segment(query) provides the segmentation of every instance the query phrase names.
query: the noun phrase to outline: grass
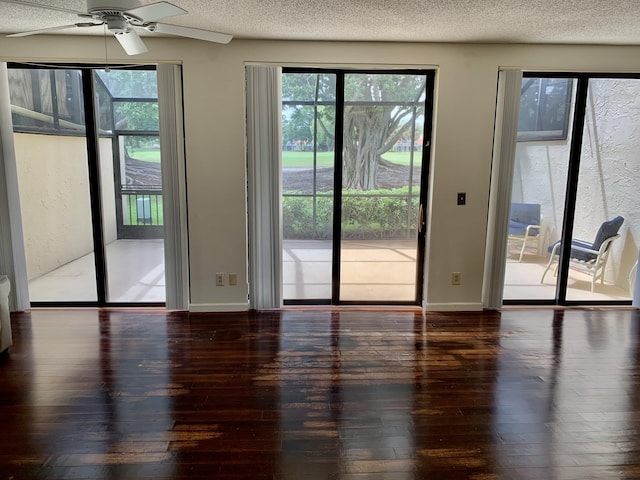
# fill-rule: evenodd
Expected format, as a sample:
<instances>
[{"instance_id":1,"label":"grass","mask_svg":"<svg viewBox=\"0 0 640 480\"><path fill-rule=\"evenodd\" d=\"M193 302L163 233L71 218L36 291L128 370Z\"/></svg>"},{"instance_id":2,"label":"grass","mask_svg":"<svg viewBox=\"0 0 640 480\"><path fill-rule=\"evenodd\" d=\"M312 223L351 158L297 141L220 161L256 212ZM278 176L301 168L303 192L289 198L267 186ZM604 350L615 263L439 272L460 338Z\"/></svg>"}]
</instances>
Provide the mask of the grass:
<instances>
[{"instance_id":1,"label":"grass","mask_svg":"<svg viewBox=\"0 0 640 480\"><path fill-rule=\"evenodd\" d=\"M282 153L282 164L283 168L312 168L313 164L313 152L294 152L286 151ZM128 151L130 157L139 160L156 163L160 163L160 150L156 148L130 148ZM410 152L388 152L383 155L383 158L393 163L401 165L410 165ZM317 168L332 167L334 163L334 152L317 152ZM420 152L414 152L414 164L418 164L420 160Z\"/></svg>"},{"instance_id":2,"label":"grass","mask_svg":"<svg viewBox=\"0 0 640 480\"><path fill-rule=\"evenodd\" d=\"M154 163L160 163L160 150L157 148L129 148L128 153L130 157L138 160L151 162Z\"/></svg>"},{"instance_id":3,"label":"grass","mask_svg":"<svg viewBox=\"0 0 640 480\"><path fill-rule=\"evenodd\" d=\"M286 151L282 153L282 168L312 168L313 164L313 152L292 152ZM409 166L410 162L410 152L388 152L383 155L384 159L396 164ZM334 163L334 152L317 152L317 164L318 168L328 167L332 167ZM414 152L414 165L420 163L421 157L421 152Z\"/></svg>"},{"instance_id":4,"label":"grass","mask_svg":"<svg viewBox=\"0 0 640 480\"><path fill-rule=\"evenodd\" d=\"M146 225L163 225L163 210L162 195L150 195L145 197L149 199L149 203L151 218L151 222ZM128 217L129 222L128 225L145 225L141 223L138 223L137 208L137 198L143 198L146 196L127 195L127 210L124 214Z\"/></svg>"},{"instance_id":5,"label":"grass","mask_svg":"<svg viewBox=\"0 0 640 480\"><path fill-rule=\"evenodd\" d=\"M282 168L313 168L313 152L296 152L284 151L282 154ZM334 152L317 152L317 164L318 168L328 167L332 167L334 163Z\"/></svg>"},{"instance_id":6,"label":"grass","mask_svg":"<svg viewBox=\"0 0 640 480\"><path fill-rule=\"evenodd\" d=\"M397 152L389 151L382 155L384 159L396 164L408 166L410 165L410 152ZM414 165L420 165L422 152L414 152L413 159Z\"/></svg>"}]
</instances>

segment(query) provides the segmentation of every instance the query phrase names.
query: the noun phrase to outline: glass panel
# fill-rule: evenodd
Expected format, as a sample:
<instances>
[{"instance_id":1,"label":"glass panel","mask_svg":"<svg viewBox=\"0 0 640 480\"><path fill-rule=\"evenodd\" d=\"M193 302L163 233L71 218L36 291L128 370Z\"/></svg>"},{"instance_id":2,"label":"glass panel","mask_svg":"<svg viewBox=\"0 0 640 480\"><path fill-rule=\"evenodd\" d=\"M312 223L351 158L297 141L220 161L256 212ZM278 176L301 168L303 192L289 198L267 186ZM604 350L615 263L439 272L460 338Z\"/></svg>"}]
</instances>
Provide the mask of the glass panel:
<instances>
[{"instance_id":1,"label":"glass panel","mask_svg":"<svg viewBox=\"0 0 640 480\"><path fill-rule=\"evenodd\" d=\"M549 250L561 236L571 141L570 130L566 138L561 140L540 140L533 142L518 141L513 176L512 199L509 230L508 253L506 260L505 281L503 296L504 300L554 300L556 296L556 263L548 264ZM543 79L523 78L520 111L519 131L528 129L523 126L538 114L530 111L535 104L531 99L530 89L534 89L537 96L541 94L539 87ZM544 79L553 81L551 85L561 85L563 90L575 91L573 79ZM567 110L573 116L574 98L570 98L566 106L556 108L557 112ZM549 86L541 92L551 93L553 89Z\"/></svg>"},{"instance_id":2,"label":"glass panel","mask_svg":"<svg viewBox=\"0 0 640 480\"><path fill-rule=\"evenodd\" d=\"M11 82L10 95L12 105L20 106L14 134L30 296L32 302L97 301L87 152L83 114L83 99L79 70L10 69ZM36 132L50 133L45 136Z\"/></svg>"},{"instance_id":3,"label":"glass panel","mask_svg":"<svg viewBox=\"0 0 640 480\"><path fill-rule=\"evenodd\" d=\"M382 74L347 74L345 78L345 87L342 203L340 301L416 301L416 271L420 170L422 163L422 154L426 77L422 75Z\"/></svg>"},{"instance_id":4,"label":"glass panel","mask_svg":"<svg viewBox=\"0 0 640 480\"><path fill-rule=\"evenodd\" d=\"M100 128L100 152L103 204L103 231L105 236L108 291L108 302L165 302L162 183L159 138L157 134L141 135L137 134L123 135L113 133L111 128ZM149 85L155 86L155 71L125 70L113 70L109 72L97 71L96 89L99 98L101 126L115 125L115 133L124 130L158 130L157 102L114 102L105 86L117 87L119 94L134 94L144 88L144 95L155 99L158 92L150 90Z\"/></svg>"},{"instance_id":5,"label":"glass panel","mask_svg":"<svg viewBox=\"0 0 640 480\"><path fill-rule=\"evenodd\" d=\"M549 140L566 140L568 132L573 81L574 80L561 78L534 78L528 77L523 79L521 93L521 100L519 114L518 141Z\"/></svg>"},{"instance_id":6,"label":"glass panel","mask_svg":"<svg viewBox=\"0 0 640 480\"><path fill-rule=\"evenodd\" d=\"M96 70L97 83L102 84L112 99L133 98L138 98L157 99L157 76L155 70L141 70L137 69L131 70L120 70L110 69L109 71L103 70Z\"/></svg>"},{"instance_id":7,"label":"glass panel","mask_svg":"<svg viewBox=\"0 0 640 480\"><path fill-rule=\"evenodd\" d=\"M120 160L117 170L119 180L122 214L122 224L128 226L163 226L162 184L159 140L158 136L130 136L118 135L119 147L118 156Z\"/></svg>"},{"instance_id":8,"label":"glass panel","mask_svg":"<svg viewBox=\"0 0 640 480\"><path fill-rule=\"evenodd\" d=\"M638 256L638 245L636 239L640 237L640 215L637 208L637 197L638 187L635 179L640 167L638 156L640 141L637 133L640 128L640 79L591 79L589 83L574 223L573 239L582 241L584 249L574 248L568 276L567 300L630 300L632 295L630 288L630 275ZM611 238L616 233L620 236Z\"/></svg>"},{"instance_id":9,"label":"glass panel","mask_svg":"<svg viewBox=\"0 0 640 480\"><path fill-rule=\"evenodd\" d=\"M9 69L8 73L11 95L13 125L15 132L53 133L71 135L84 135L84 114L82 96L81 71L75 70L18 69Z\"/></svg>"},{"instance_id":10,"label":"glass panel","mask_svg":"<svg viewBox=\"0 0 640 480\"><path fill-rule=\"evenodd\" d=\"M136 102L129 101L125 102L113 102L113 117L115 130L142 131L159 131L159 125L158 107L157 102Z\"/></svg>"},{"instance_id":11,"label":"glass panel","mask_svg":"<svg viewBox=\"0 0 640 480\"><path fill-rule=\"evenodd\" d=\"M283 245L283 299L288 300L329 300L332 295L332 248L334 169L335 111L335 75L323 74L283 74L283 100L282 120L283 132L282 177L283 192L282 203Z\"/></svg>"}]
</instances>

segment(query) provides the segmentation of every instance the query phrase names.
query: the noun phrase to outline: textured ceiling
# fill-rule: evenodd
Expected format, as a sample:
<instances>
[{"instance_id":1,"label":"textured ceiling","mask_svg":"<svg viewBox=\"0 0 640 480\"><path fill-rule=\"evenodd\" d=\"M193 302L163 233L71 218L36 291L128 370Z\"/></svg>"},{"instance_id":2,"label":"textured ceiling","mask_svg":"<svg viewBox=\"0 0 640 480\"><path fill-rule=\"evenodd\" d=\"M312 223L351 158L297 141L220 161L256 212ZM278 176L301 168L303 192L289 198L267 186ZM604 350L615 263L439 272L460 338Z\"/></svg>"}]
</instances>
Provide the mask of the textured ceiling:
<instances>
[{"instance_id":1,"label":"textured ceiling","mask_svg":"<svg viewBox=\"0 0 640 480\"><path fill-rule=\"evenodd\" d=\"M174 0L173 3L187 10L189 14L166 19L162 22L233 34L235 38L315 40L504 43L564 43L587 44L640 44L640 0L634 0L397 0L208 0ZM79 21L73 14L8 3L0 2L0 33L12 33L74 23ZM85 0L29 0L33 2L80 11L86 11ZM143 4L154 3L154 0L142 0ZM87 29L78 29L78 33L87 34ZM97 34L102 34L101 29L90 29Z\"/></svg>"}]
</instances>

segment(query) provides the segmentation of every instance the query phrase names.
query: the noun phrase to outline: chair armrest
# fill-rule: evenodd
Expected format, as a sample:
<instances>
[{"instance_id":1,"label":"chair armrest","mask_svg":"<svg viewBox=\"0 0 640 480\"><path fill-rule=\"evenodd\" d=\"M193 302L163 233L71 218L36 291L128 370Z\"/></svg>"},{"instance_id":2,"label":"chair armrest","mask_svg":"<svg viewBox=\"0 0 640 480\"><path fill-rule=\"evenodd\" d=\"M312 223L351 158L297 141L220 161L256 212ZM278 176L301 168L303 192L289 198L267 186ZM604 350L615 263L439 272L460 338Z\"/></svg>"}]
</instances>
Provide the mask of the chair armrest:
<instances>
[{"instance_id":1,"label":"chair armrest","mask_svg":"<svg viewBox=\"0 0 640 480\"><path fill-rule=\"evenodd\" d=\"M540 225L528 225L526 228L525 236L529 236L531 230L537 230L539 234L540 228Z\"/></svg>"},{"instance_id":2,"label":"chair armrest","mask_svg":"<svg viewBox=\"0 0 640 480\"><path fill-rule=\"evenodd\" d=\"M571 246L571 250L594 254L594 255L598 255L600 252L597 250L587 248L579 246L573 245Z\"/></svg>"},{"instance_id":3,"label":"chair armrest","mask_svg":"<svg viewBox=\"0 0 640 480\"><path fill-rule=\"evenodd\" d=\"M560 239L553 244L553 247L550 255L552 259L554 256L555 255L559 255L558 251L561 245Z\"/></svg>"},{"instance_id":4,"label":"chair armrest","mask_svg":"<svg viewBox=\"0 0 640 480\"><path fill-rule=\"evenodd\" d=\"M571 245L571 250L575 251L579 251L593 254L598 255L599 251L575 245ZM561 245L560 241L557 241L553 246L553 251L552 249L551 255L559 255L558 249L559 250Z\"/></svg>"}]
</instances>

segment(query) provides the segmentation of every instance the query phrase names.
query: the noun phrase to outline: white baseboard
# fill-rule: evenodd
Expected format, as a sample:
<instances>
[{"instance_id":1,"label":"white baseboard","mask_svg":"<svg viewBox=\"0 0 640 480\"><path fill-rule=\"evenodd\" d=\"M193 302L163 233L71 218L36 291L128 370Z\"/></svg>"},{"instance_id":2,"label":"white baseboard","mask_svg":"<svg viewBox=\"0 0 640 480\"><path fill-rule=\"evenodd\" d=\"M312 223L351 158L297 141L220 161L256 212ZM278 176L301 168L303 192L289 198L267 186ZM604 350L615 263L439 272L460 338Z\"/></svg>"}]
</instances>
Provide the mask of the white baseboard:
<instances>
[{"instance_id":1,"label":"white baseboard","mask_svg":"<svg viewBox=\"0 0 640 480\"><path fill-rule=\"evenodd\" d=\"M422 308L426 311L441 312L453 312L458 311L462 312L467 311L483 311L484 308L482 303L470 303L424 303Z\"/></svg>"},{"instance_id":2,"label":"white baseboard","mask_svg":"<svg viewBox=\"0 0 640 480\"><path fill-rule=\"evenodd\" d=\"M244 312L249 310L248 304L242 303L231 303L227 304L189 304L189 312L200 313L232 312Z\"/></svg>"}]
</instances>

